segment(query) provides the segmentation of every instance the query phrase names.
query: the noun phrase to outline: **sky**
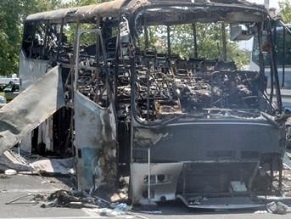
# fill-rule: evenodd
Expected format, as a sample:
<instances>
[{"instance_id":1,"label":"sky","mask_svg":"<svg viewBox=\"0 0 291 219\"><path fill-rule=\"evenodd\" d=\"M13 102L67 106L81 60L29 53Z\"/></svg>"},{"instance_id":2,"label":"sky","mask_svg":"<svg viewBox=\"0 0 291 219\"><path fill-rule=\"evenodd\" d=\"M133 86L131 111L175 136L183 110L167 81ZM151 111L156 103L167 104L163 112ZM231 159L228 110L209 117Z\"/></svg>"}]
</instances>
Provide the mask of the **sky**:
<instances>
[{"instance_id":1,"label":"sky","mask_svg":"<svg viewBox=\"0 0 291 219\"><path fill-rule=\"evenodd\" d=\"M278 2L279 4L279 0L269 0L270 7L280 8L279 7L279 5ZM259 4L264 4L264 0L249 0L247 1ZM285 0L280 0L280 1L284 1Z\"/></svg>"}]
</instances>

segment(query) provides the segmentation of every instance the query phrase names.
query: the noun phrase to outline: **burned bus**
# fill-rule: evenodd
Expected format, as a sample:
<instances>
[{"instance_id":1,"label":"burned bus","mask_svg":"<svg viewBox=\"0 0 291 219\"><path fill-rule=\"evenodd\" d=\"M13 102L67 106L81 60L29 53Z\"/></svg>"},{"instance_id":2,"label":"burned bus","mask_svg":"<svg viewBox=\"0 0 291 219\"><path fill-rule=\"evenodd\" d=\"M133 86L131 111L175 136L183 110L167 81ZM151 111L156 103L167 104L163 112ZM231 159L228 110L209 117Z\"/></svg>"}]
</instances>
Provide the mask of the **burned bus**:
<instances>
[{"instance_id":1,"label":"burned bus","mask_svg":"<svg viewBox=\"0 0 291 219\"><path fill-rule=\"evenodd\" d=\"M57 72L61 86L48 87L49 79L40 86L46 88L38 99L42 104L41 109L45 110L50 103L45 97L57 89L64 91L53 95L64 98L63 103L54 108L56 112L47 114L48 118L27 137L23 137L22 144L31 144L36 151L41 150L40 145L62 156L66 154L74 156L78 159L77 167L78 185L79 190L115 188L121 178L127 179L129 198L135 205L144 201L156 202L180 199L189 207L205 207L210 200L216 200L216 206L250 207L256 204L255 199L261 195L279 194L282 186L282 159L285 148L285 129L271 28L273 21L264 7L241 0L114 0L108 2L80 7L60 9L30 15L25 19L20 66L20 75L24 92L33 84L53 71ZM243 70L236 60L236 55L229 50L238 41L251 39L255 35L260 45L259 57L260 69L256 71ZM269 53L274 71L272 94L267 96L263 55ZM36 117L42 115L41 110L33 109Z\"/></svg>"}]
</instances>

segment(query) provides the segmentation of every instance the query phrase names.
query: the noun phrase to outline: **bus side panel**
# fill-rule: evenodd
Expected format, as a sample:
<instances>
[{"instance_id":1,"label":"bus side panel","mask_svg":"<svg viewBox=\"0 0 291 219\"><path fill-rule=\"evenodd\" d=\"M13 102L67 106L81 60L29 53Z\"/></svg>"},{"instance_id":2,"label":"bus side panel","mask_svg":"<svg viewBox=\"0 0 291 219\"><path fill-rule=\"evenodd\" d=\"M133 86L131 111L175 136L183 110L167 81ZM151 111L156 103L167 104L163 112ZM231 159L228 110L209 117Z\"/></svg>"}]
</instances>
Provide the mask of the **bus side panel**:
<instances>
[{"instance_id":1,"label":"bus side panel","mask_svg":"<svg viewBox=\"0 0 291 219\"><path fill-rule=\"evenodd\" d=\"M49 62L45 60L27 59L22 51L20 55L20 60L19 75L21 82L20 89L23 90L27 88L28 86L32 84L39 78L47 72L49 66Z\"/></svg>"}]
</instances>

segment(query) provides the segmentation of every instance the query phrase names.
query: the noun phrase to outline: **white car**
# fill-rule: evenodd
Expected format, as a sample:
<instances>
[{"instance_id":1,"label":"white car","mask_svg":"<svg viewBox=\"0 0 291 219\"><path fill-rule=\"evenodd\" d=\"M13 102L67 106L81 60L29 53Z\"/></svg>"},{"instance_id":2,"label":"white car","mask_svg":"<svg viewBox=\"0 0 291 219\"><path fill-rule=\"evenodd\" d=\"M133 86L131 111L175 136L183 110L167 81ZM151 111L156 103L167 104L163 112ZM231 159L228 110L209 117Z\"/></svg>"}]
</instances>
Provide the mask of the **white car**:
<instances>
[{"instance_id":1,"label":"white car","mask_svg":"<svg viewBox=\"0 0 291 219\"><path fill-rule=\"evenodd\" d=\"M0 108L2 108L6 103L6 98L0 95Z\"/></svg>"}]
</instances>

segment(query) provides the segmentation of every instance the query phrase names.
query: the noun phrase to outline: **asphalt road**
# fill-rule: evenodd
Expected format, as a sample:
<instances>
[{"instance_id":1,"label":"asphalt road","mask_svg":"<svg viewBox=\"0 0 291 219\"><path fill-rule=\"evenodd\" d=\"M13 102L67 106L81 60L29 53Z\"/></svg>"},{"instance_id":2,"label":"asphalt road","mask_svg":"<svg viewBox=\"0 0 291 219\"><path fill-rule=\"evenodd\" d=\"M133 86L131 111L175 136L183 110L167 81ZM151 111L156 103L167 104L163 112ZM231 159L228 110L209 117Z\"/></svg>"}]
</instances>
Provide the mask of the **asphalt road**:
<instances>
[{"instance_id":1,"label":"asphalt road","mask_svg":"<svg viewBox=\"0 0 291 219\"><path fill-rule=\"evenodd\" d=\"M258 213L258 209L246 211L205 211L186 208L184 205L176 202L165 204L160 204L154 212L144 212L144 209L136 208L126 214L121 214L118 212L108 212L108 208L107 210L85 208L81 209L51 207L43 208L41 206L41 202L36 202L31 199L37 195L47 195L61 189L67 190L71 187L67 185L68 179L66 178L43 177L39 176L15 175L7 177L1 174L0 181L0 218L21 219L81 219L104 218L139 218L144 219L151 218L158 219L181 218L186 219L190 218L201 219L218 218L225 219L266 218L291 218L291 207L285 215L279 215L268 213L263 208ZM291 206L291 199L286 199L285 202L288 206ZM107 212L109 216L101 216L101 212Z\"/></svg>"}]
</instances>

